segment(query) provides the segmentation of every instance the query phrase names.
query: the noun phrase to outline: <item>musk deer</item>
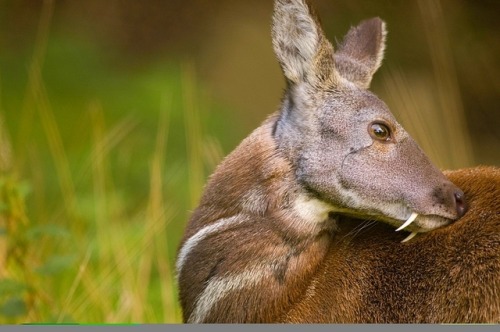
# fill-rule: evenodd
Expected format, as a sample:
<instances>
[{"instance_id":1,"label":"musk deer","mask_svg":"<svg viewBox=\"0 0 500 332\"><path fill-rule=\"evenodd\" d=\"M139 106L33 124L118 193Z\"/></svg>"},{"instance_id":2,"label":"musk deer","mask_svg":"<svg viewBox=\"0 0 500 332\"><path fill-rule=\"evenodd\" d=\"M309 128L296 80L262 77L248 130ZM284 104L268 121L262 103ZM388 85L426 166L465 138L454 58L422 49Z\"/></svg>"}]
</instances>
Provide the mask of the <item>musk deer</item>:
<instances>
[{"instance_id":1,"label":"musk deer","mask_svg":"<svg viewBox=\"0 0 500 332\"><path fill-rule=\"evenodd\" d=\"M498 223L483 229L471 219L464 227L473 247L467 248L467 237L454 233L462 231L458 223L443 228L463 216L467 209L464 193L431 163L415 142L395 119L383 102L368 90L372 76L381 64L385 45L385 23L378 18L369 19L350 29L336 50L326 38L308 3L303 0L275 0L272 30L273 47L287 82L281 107L224 159L210 178L199 205L190 219L178 252L177 267L180 300L185 322L364 322L457 320L498 320L498 282L490 279L498 276L498 232L491 236L491 228L498 230ZM482 286L480 276L470 285L460 281L463 271L484 257L475 254L482 242L475 231L478 227L488 237L485 243L491 254L483 261L488 288ZM468 316L466 301L473 301L476 307L480 306L479 291L493 308L486 313ZM352 229L369 221L377 224L371 231L349 236ZM394 228L415 234L424 233L408 243L400 243L407 234L394 233ZM458 295L447 300L448 291L463 294L468 286L477 286L470 297ZM427 302L435 290L437 300L430 307ZM482 195L473 191L474 183L468 183L472 195ZM432 310L441 310L442 315L434 316ZM461 243L452 243L456 237Z\"/></svg>"}]
</instances>

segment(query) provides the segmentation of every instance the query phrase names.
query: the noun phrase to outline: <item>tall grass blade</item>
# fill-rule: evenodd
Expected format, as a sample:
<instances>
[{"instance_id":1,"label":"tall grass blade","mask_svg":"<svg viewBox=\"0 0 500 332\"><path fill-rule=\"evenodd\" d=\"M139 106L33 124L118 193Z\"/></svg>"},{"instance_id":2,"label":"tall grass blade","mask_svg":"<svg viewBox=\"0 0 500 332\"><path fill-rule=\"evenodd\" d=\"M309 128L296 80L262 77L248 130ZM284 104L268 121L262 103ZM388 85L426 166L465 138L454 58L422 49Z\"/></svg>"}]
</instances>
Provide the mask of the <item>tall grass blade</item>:
<instances>
[{"instance_id":1,"label":"tall grass blade","mask_svg":"<svg viewBox=\"0 0 500 332\"><path fill-rule=\"evenodd\" d=\"M50 28L54 10L55 0L44 0L37 30L37 34L35 40L35 45L33 54L29 69L29 80L26 89L23 105L21 112L21 125L18 133L17 142L26 142L32 131L33 124L37 103L35 98L36 94L34 90L39 84L34 80L39 80L40 77L31 73L40 73L44 63L49 35ZM16 157L16 162L21 169L26 156L22 153L23 149L17 149L19 152Z\"/></svg>"},{"instance_id":2,"label":"tall grass blade","mask_svg":"<svg viewBox=\"0 0 500 332\"><path fill-rule=\"evenodd\" d=\"M462 103L455 65L453 57L451 53L452 48L446 33L445 22L445 18L440 0L419 0L418 4L423 22L423 26L430 50L430 54L433 66L436 89L440 109L444 117L444 121L441 123L445 137L445 143L448 147L450 151L449 155L452 168L471 166L474 162L474 158L471 141L466 123L464 108Z\"/></svg>"},{"instance_id":3,"label":"tall grass blade","mask_svg":"<svg viewBox=\"0 0 500 332\"><path fill-rule=\"evenodd\" d=\"M196 206L200 197L204 179L203 163L202 158L202 145L203 147L200 114L196 84L195 71L192 63L187 63L183 65L182 76L183 106L184 113L186 140L187 149L188 181L190 200L189 198L190 207Z\"/></svg>"}]
</instances>

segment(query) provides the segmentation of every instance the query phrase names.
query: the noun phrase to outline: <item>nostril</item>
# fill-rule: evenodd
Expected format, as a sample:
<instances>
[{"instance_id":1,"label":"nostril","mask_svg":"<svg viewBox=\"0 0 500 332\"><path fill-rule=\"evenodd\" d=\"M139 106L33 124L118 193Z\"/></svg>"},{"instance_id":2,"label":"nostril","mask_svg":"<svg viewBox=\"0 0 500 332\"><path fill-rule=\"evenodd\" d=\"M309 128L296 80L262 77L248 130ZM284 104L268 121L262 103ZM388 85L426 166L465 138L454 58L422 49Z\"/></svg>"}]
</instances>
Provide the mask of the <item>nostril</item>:
<instances>
[{"instance_id":1,"label":"nostril","mask_svg":"<svg viewBox=\"0 0 500 332\"><path fill-rule=\"evenodd\" d=\"M466 213L467 209L467 205L463 192L458 192L458 191L454 193L456 207L458 218L460 218Z\"/></svg>"}]
</instances>

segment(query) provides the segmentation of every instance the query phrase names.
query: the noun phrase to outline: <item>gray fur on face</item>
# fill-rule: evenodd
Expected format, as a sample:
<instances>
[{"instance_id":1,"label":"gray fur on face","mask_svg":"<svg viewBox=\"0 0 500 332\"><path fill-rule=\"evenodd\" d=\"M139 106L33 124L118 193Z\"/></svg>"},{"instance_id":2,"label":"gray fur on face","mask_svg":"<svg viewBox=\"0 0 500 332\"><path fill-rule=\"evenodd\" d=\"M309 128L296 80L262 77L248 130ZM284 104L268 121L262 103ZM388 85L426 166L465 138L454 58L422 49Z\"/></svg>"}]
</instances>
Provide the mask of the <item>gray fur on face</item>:
<instances>
[{"instance_id":1,"label":"gray fur on face","mask_svg":"<svg viewBox=\"0 0 500 332\"><path fill-rule=\"evenodd\" d=\"M277 1L273 29L273 45L287 82L287 89L274 136L280 149L294 166L297 179L310 193L333 205L338 212L383 220L396 225L414 213L434 217L436 228L456 217L452 191L456 189L426 157L419 147L396 120L387 107L380 99L368 90L373 75L382 63L386 34L385 23L378 18L367 20L350 29L336 52L325 36L318 22L305 1ZM369 132L371 123L383 123L391 132L391 140L385 143L373 138Z\"/></svg>"}]
</instances>

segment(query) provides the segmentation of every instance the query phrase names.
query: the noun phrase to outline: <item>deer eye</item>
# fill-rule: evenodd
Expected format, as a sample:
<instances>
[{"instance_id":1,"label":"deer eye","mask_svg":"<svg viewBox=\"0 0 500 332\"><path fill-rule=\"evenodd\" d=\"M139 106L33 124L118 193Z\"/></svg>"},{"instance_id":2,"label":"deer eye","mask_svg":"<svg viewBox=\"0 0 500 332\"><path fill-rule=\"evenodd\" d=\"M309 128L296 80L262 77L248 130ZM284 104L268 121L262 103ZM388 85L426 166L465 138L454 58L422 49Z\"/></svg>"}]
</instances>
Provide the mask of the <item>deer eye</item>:
<instances>
[{"instance_id":1,"label":"deer eye","mask_svg":"<svg viewBox=\"0 0 500 332\"><path fill-rule=\"evenodd\" d=\"M370 124L368 129L371 137L377 140L386 142L391 140L391 131L387 125L379 122L375 122Z\"/></svg>"}]
</instances>

